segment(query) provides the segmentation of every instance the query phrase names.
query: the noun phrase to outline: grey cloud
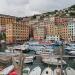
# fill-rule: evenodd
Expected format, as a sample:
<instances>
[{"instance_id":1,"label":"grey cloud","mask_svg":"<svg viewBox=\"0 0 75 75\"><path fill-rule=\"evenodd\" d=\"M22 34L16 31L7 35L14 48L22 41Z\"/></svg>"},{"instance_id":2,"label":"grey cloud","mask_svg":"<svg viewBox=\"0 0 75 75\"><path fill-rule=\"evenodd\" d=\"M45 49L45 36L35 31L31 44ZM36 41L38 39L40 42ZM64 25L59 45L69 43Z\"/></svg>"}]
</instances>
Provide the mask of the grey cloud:
<instances>
[{"instance_id":1,"label":"grey cloud","mask_svg":"<svg viewBox=\"0 0 75 75\"><path fill-rule=\"evenodd\" d=\"M44 0L36 1L38 0L33 0L30 2L30 6L32 10L35 10L43 12L45 11L49 11L57 9L62 9L67 7L75 3L74 0Z\"/></svg>"},{"instance_id":2,"label":"grey cloud","mask_svg":"<svg viewBox=\"0 0 75 75\"><path fill-rule=\"evenodd\" d=\"M75 4L75 0L1 0L0 3L0 14L7 14L17 16L29 16L35 14L39 14L45 12L51 11L57 9L62 9L67 7L73 4Z\"/></svg>"},{"instance_id":3,"label":"grey cloud","mask_svg":"<svg viewBox=\"0 0 75 75\"><path fill-rule=\"evenodd\" d=\"M7 4L11 6L12 5L16 5L14 6L20 5L18 6L24 5L30 2L28 1L30 0L7 0Z\"/></svg>"}]
</instances>

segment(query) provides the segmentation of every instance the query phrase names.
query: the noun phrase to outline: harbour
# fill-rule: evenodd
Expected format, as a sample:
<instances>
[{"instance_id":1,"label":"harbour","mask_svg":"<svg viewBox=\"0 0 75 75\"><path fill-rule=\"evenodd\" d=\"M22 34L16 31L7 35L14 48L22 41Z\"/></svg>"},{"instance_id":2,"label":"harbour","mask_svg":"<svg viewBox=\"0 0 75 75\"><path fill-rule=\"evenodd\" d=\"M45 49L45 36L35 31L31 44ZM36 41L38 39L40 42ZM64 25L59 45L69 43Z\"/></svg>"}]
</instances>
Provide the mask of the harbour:
<instances>
[{"instance_id":1,"label":"harbour","mask_svg":"<svg viewBox=\"0 0 75 75\"><path fill-rule=\"evenodd\" d=\"M14 65L14 69L16 69L16 71L14 72L19 73L14 75L23 75L23 71L24 73L27 68L29 72L28 72L29 74L27 75L33 75L34 72L34 74L35 75L36 75L35 73L37 73L37 69L39 71L39 75L45 75L42 73L45 73L46 70L50 70L48 71L53 74L50 75L59 75L55 73L57 72L55 71L59 70L60 71L60 75L68 75L72 75L72 73L73 70L74 73L75 69L75 64L74 66L75 62L75 57L73 53L73 55L65 52L66 51L65 49L67 48L68 50L67 46L65 45L66 47L63 48L63 47L62 43L61 45L51 44L50 45L46 44L37 44L39 43L34 44L30 43L32 44L27 44L19 45L12 47L6 47L8 48L4 51L6 52L0 52L0 60L1 68L3 63L4 68L3 66L3 70L6 66L7 67L11 65ZM66 74L68 70L70 73L71 72L71 73L71 74ZM0 71L0 73L3 72L7 72L5 71ZM72 72L71 70L70 72L69 68L72 70ZM6 75L10 75L12 74L8 74ZM35 72L33 71L34 69L35 71ZM46 75L47 75L49 74L44 74ZM24 72L23 70L24 68ZM70 50L69 51L70 53Z\"/></svg>"}]
</instances>

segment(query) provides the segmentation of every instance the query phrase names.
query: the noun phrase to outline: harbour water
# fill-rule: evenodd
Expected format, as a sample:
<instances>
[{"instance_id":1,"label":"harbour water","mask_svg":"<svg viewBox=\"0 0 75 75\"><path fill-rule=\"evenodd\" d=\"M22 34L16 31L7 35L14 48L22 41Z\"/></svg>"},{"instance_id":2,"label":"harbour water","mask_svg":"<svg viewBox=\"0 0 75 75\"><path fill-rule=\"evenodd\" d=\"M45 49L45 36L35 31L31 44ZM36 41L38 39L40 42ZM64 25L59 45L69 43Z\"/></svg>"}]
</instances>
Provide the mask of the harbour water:
<instances>
[{"instance_id":1,"label":"harbour water","mask_svg":"<svg viewBox=\"0 0 75 75\"><path fill-rule=\"evenodd\" d=\"M36 67L39 66L41 67L42 71L44 71L42 70L49 66L50 67L54 70L55 68L56 70L57 64L56 66L54 65L49 65L42 62L40 56L36 56L36 59L34 59L33 63L27 64L23 64L23 67L30 67L31 70ZM67 68L65 67L70 67L74 69L75 69L75 61L73 57L73 59L71 58L67 59L64 60L68 63L67 64L63 66L63 69ZM35 51L30 51L24 54L29 54L34 55L35 53ZM59 50L59 46L53 46L52 45L53 49ZM1 64L1 63L0 62L0 64Z\"/></svg>"},{"instance_id":2,"label":"harbour water","mask_svg":"<svg viewBox=\"0 0 75 75\"><path fill-rule=\"evenodd\" d=\"M24 67L28 67L27 66L31 68L31 70L37 66L40 66L42 70L47 67L49 66L50 67L54 70L57 66L58 65L49 65L42 62L40 57L38 55L35 60L34 58L34 60L33 64L24 64ZM68 63L67 64L63 66L63 70L64 69L68 67L72 67L71 68L75 69L75 61L73 57L73 59L71 58L67 59L64 60ZM31 51L27 54L35 54L35 52L33 51Z\"/></svg>"}]
</instances>

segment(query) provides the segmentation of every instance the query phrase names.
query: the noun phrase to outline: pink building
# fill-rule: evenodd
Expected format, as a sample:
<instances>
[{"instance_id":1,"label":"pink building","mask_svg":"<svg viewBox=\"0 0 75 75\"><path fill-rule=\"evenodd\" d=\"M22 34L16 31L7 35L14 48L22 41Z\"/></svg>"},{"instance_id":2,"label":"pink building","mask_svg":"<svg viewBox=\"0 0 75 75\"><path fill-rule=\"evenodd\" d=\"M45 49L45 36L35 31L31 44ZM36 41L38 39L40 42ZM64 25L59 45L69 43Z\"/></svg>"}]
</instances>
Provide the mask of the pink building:
<instances>
[{"instance_id":1,"label":"pink building","mask_svg":"<svg viewBox=\"0 0 75 75\"><path fill-rule=\"evenodd\" d=\"M64 25L68 24L68 18L66 17L55 17L55 24L58 25Z\"/></svg>"}]
</instances>

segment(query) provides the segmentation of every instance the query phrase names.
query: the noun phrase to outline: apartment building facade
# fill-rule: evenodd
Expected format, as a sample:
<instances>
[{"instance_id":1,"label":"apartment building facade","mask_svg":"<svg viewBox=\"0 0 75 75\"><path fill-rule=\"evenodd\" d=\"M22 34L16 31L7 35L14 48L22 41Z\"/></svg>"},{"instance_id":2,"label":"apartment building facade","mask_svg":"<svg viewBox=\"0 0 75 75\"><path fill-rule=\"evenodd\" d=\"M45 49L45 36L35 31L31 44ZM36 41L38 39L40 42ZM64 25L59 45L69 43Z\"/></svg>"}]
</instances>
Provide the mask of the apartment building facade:
<instances>
[{"instance_id":1,"label":"apartment building facade","mask_svg":"<svg viewBox=\"0 0 75 75\"><path fill-rule=\"evenodd\" d=\"M55 35L47 35L46 38L47 41L51 40L50 41L52 40L57 41L61 40L60 39L59 36Z\"/></svg>"},{"instance_id":2,"label":"apartment building facade","mask_svg":"<svg viewBox=\"0 0 75 75\"><path fill-rule=\"evenodd\" d=\"M71 41L75 41L75 18L70 18L68 23L68 27L69 33L68 31L69 37L70 42Z\"/></svg>"},{"instance_id":3,"label":"apartment building facade","mask_svg":"<svg viewBox=\"0 0 75 75\"><path fill-rule=\"evenodd\" d=\"M33 34L33 38L36 40L44 40L45 38L45 27L41 26L36 26L35 28L34 26Z\"/></svg>"},{"instance_id":4,"label":"apartment building facade","mask_svg":"<svg viewBox=\"0 0 75 75\"><path fill-rule=\"evenodd\" d=\"M29 40L29 26L25 25L27 24L23 22L15 22L17 23L7 24L6 27L6 40L7 44L12 43L16 43L20 44L25 42L25 41Z\"/></svg>"},{"instance_id":5,"label":"apartment building facade","mask_svg":"<svg viewBox=\"0 0 75 75\"><path fill-rule=\"evenodd\" d=\"M7 15L0 15L0 27L2 32L6 32L6 25L9 24L16 22L16 17Z\"/></svg>"},{"instance_id":6,"label":"apartment building facade","mask_svg":"<svg viewBox=\"0 0 75 75\"><path fill-rule=\"evenodd\" d=\"M55 17L55 24L57 28L58 34L60 37L60 39L63 39L64 41L68 41L68 36L69 38L68 31L68 18L66 17Z\"/></svg>"}]
</instances>

